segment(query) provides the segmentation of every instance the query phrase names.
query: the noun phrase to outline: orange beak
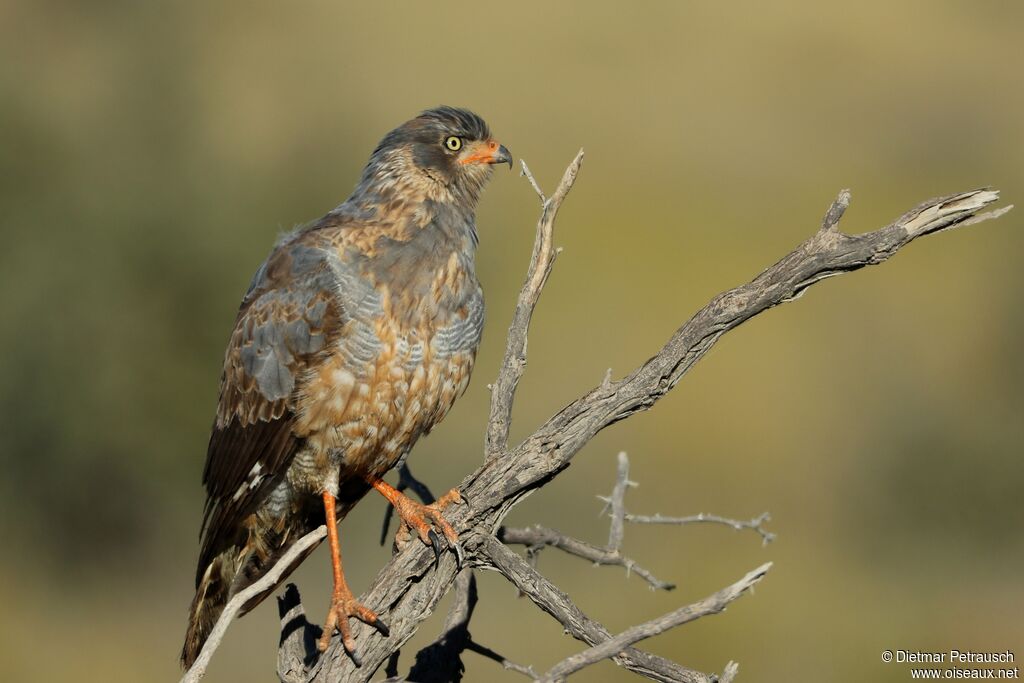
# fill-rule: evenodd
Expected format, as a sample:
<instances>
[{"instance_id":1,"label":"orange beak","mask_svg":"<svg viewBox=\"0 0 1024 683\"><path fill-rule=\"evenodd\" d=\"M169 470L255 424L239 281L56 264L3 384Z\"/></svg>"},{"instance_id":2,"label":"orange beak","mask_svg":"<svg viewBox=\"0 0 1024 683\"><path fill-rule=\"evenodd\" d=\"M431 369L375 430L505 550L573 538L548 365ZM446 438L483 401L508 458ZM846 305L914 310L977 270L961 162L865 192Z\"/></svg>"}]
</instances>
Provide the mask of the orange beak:
<instances>
[{"instance_id":1,"label":"orange beak","mask_svg":"<svg viewBox=\"0 0 1024 683\"><path fill-rule=\"evenodd\" d=\"M490 164L507 163L511 170L513 163L512 156L507 148L491 138L490 140L476 142L469 146L464 155L458 160L463 164Z\"/></svg>"}]
</instances>

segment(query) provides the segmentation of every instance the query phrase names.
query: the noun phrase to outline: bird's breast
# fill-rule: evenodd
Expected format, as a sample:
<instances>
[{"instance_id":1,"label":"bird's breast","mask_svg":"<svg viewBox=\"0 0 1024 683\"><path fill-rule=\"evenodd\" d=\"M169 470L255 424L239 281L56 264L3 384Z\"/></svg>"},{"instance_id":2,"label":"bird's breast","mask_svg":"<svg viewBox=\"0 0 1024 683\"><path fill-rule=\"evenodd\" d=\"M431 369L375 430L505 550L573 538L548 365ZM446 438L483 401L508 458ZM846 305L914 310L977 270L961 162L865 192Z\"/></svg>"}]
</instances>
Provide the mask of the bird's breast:
<instances>
[{"instance_id":1,"label":"bird's breast","mask_svg":"<svg viewBox=\"0 0 1024 683\"><path fill-rule=\"evenodd\" d=\"M396 290L387 283L367 285L365 277L348 284L349 300L341 302L348 313L342 333L326 359L309 374L298 403L296 431L317 454L329 461L340 460L348 467L370 474L383 474L424 434L440 421L467 387L483 329L483 299L476 279L451 258L430 277L428 286Z\"/></svg>"}]
</instances>

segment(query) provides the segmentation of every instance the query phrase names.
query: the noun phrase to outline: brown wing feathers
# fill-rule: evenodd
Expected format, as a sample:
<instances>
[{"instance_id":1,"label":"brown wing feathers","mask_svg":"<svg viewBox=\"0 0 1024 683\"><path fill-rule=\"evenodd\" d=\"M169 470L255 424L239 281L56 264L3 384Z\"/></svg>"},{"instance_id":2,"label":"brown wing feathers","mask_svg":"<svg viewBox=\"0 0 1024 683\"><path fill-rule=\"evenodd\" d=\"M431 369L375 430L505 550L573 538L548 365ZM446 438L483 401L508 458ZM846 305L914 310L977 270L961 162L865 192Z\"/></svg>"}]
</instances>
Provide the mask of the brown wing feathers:
<instances>
[{"instance_id":1,"label":"brown wing feathers","mask_svg":"<svg viewBox=\"0 0 1024 683\"><path fill-rule=\"evenodd\" d=\"M285 473L298 444L292 430L293 417L290 412L286 416L267 422L260 420L244 427L235 419L225 429L215 429L211 437L209 452L218 460L236 457L242 466L232 468L231 477L218 478L215 472L211 472L209 488L218 487L218 494L211 493L208 498L203 521L203 544L196 580L198 584L207 564L220 552L229 546L244 541L238 537L245 532L242 521L255 511L261 501ZM241 482L234 489L217 483L237 481ZM253 462L247 471L244 466Z\"/></svg>"},{"instance_id":2,"label":"brown wing feathers","mask_svg":"<svg viewBox=\"0 0 1024 683\"><path fill-rule=\"evenodd\" d=\"M238 535L244 532L243 523L285 473L300 443L294 433L294 399L307 372L318 364L340 332L341 316L330 290L331 280L321 253L294 240L278 247L257 274L240 310L226 355L217 416L210 438L204 476L208 497L203 524L203 546L197 574L197 585L208 563L226 548L239 542Z\"/></svg>"}]
</instances>

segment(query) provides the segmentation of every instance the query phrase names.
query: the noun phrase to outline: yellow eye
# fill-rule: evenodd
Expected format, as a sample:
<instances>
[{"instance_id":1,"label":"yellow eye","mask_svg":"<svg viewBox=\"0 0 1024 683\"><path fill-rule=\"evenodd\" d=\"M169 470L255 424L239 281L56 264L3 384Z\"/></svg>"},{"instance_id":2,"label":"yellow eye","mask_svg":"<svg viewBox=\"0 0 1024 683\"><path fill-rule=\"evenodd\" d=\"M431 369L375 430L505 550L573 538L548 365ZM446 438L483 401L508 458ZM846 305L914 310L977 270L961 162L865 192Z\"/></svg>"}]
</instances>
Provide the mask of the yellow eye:
<instances>
[{"instance_id":1,"label":"yellow eye","mask_svg":"<svg viewBox=\"0 0 1024 683\"><path fill-rule=\"evenodd\" d=\"M445 145L449 150L453 151L457 151L461 149L462 145L462 139L456 136L448 136L445 141Z\"/></svg>"}]
</instances>

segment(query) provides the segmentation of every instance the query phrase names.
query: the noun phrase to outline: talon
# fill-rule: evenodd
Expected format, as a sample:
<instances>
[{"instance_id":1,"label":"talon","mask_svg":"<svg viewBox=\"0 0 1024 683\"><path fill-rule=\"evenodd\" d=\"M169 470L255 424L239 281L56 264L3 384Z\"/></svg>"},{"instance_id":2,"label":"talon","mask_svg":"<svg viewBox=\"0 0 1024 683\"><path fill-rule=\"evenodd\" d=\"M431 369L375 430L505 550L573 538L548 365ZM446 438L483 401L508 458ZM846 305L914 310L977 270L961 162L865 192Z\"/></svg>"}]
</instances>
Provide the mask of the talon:
<instances>
[{"instance_id":1,"label":"talon","mask_svg":"<svg viewBox=\"0 0 1024 683\"><path fill-rule=\"evenodd\" d=\"M387 624L379 618L371 624L382 636L386 637L390 637L390 630Z\"/></svg>"},{"instance_id":2,"label":"talon","mask_svg":"<svg viewBox=\"0 0 1024 683\"><path fill-rule=\"evenodd\" d=\"M362 661L361 656L357 650L351 650L349 654L354 664L358 667L362 667Z\"/></svg>"},{"instance_id":3,"label":"talon","mask_svg":"<svg viewBox=\"0 0 1024 683\"><path fill-rule=\"evenodd\" d=\"M461 545L457 542L452 545L454 551L456 555L457 565L457 569L461 569L464 563L465 556L464 551Z\"/></svg>"},{"instance_id":4,"label":"talon","mask_svg":"<svg viewBox=\"0 0 1024 683\"><path fill-rule=\"evenodd\" d=\"M317 643L317 649L321 652L326 652L335 629L337 622L337 616L335 610L331 609L328 614L321 636Z\"/></svg>"},{"instance_id":5,"label":"talon","mask_svg":"<svg viewBox=\"0 0 1024 683\"><path fill-rule=\"evenodd\" d=\"M436 532L432 528L428 533L430 543L433 549L435 556L435 564L439 563L439 560L443 549L441 545L440 538Z\"/></svg>"}]
</instances>

